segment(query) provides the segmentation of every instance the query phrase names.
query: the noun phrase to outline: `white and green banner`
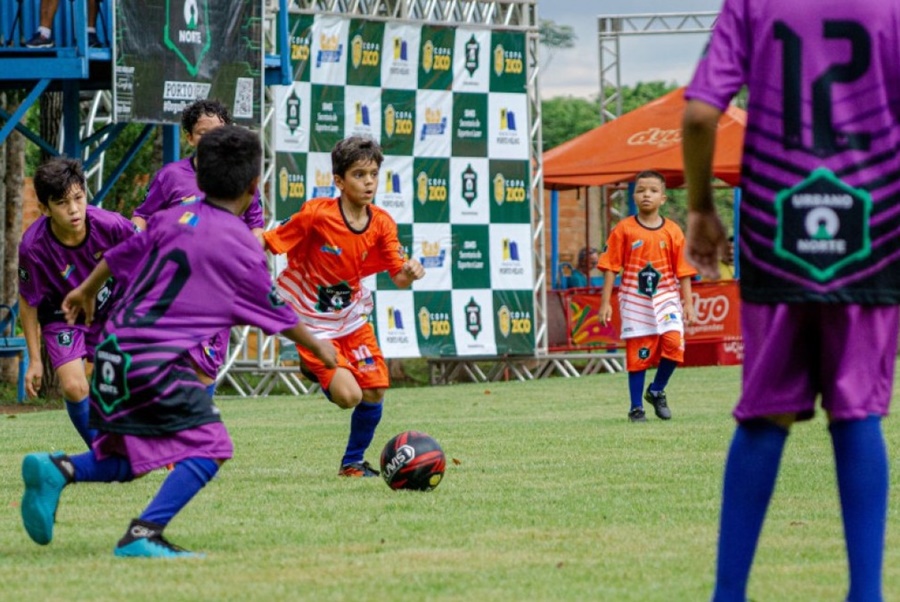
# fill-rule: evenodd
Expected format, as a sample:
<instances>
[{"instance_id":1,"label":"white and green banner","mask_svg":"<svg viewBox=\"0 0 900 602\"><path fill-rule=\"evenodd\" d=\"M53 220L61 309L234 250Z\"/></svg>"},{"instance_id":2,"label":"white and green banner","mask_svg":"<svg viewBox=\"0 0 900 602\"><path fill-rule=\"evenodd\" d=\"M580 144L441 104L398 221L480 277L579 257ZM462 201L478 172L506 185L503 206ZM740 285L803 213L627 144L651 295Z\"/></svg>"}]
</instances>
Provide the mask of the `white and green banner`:
<instances>
[{"instance_id":1,"label":"white and green banner","mask_svg":"<svg viewBox=\"0 0 900 602\"><path fill-rule=\"evenodd\" d=\"M375 291L375 309L371 319L386 357L428 357L530 355L534 353L534 285L530 190L530 153L524 33L473 28L425 26L332 16L292 14L289 21L289 44L294 76L293 85L276 87L273 144L276 152L275 219L287 219L309 198L337 195L331 179L330 152L336 141L355 133L378 139L385 152L376 204L388 210L397 222L401 243L426 267L426 276L407 290L398 290L384 273L369 279L367 286Z\"/></svg>"}]
</instances>

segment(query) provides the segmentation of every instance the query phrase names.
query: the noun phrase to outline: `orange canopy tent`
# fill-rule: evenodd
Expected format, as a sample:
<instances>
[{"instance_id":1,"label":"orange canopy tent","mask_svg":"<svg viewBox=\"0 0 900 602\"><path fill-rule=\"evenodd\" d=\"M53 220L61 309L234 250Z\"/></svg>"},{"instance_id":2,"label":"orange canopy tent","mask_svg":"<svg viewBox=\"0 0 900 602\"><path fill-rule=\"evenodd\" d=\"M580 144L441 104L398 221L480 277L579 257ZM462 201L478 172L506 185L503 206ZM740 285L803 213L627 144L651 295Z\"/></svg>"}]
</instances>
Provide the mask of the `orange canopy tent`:
<instances>
[{"instance_id":1,"label":"orange canopy tent","mask_svg":"<svg viewBox=\"0 0 900 602\"><path fill-rule=\"evenodd\" d=\"M611 184L631 180L639 171L653 169L665 174L669 186L677 186L683 182L683 167L681 141L681 122L686 103L683 86L660 98L543 153L544 188L557 189ZM745 110L730 106L719 122L713 168L714 176L733 186L738 185L746 114Z\"/></svg>"}]
</instances>

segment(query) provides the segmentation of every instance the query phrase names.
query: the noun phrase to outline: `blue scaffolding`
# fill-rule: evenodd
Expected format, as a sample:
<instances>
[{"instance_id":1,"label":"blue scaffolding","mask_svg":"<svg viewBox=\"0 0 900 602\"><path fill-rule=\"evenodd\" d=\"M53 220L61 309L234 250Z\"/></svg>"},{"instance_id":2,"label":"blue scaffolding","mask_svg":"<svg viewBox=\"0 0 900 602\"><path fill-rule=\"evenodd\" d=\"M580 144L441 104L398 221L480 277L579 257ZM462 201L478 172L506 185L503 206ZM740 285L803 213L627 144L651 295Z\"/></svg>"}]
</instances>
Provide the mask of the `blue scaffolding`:
<instances>
[{"instance_id":1,"label":"blue scaffolding","mask_svg":"<svg viewBox=\"0 0 900 602\"><path fill-rule=\"evenodd\" d=\"M80 104L84 92L111 91L113 84L112 45L114 38L115 0L97 0L98 11L96 29L100 47L89 47L87 27L87 0L60 0L53 24L54 46L46 48L29 48L24 45L38 28L41 0L0 0L0 90L20 90L28 92L12 114L0 109L0 145L15 130L50 154L82 158L86 172L96 164L127 124L111 122L83 138ZM63 148L57 149L25 125L25 115L45 92L63 92L63 116L61 128ZM267 54L264 59L265 85L289 84L292 78L287 43L287 0L279 0L276 21L278 49L276 54ZM132 161L158 124L144 124L143 130L113 170L101 190L95 192L92 202L99 205L117 179ZM163 162L178 160L180 154L179 129L177 125L163 125Z\"/></svg>"}]
</instances>

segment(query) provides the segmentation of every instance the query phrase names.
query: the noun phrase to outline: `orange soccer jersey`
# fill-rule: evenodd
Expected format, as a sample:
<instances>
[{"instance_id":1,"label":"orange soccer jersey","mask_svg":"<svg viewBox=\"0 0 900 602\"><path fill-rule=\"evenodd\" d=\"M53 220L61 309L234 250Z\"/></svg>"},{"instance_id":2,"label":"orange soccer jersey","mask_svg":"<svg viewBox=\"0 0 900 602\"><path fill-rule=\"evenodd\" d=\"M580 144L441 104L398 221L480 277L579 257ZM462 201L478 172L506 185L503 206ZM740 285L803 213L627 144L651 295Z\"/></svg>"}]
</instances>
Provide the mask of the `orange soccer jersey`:
<instances>
[{"instance_id":1,"label":"orange soccer jersey","mask_svg":"<svg viewBox=\"0 0 900 602\"><path fill-rule=\"evenodd\" d=\"M365 324L373 304L370 292L360 283L364 277L384 271L393 276L400 271L405 261L405 255L398 239L396 223L386 211L376 206L369 206L370 221L362 232L351 229L341 211L339 199L317 198L306 202L287 222L273 230L263 233L267 249L276 254L287 253L288 265L278 277L276 283L281 293L295 309L312 333L323 338L332 339L351 333Z\"/></svg>"},{"instance_id":2,"label":"orange soccer jersey","mask_svg":"<svg viewBox=\"0 0 900 602\"><path fill-rule=\"evenodd\" d=\"M648 228L641 224L634 215L623 220L613 229L598 263L599 269L623 273L618 295L622 328L621 335L623 339L663 333L669 331L683 332L683 314L680 296L680 278L694 276L697 272L686 260L684 254L685 238L680 228L673 220L664 219L658 228Z\"/></svg>"}]
</instances>

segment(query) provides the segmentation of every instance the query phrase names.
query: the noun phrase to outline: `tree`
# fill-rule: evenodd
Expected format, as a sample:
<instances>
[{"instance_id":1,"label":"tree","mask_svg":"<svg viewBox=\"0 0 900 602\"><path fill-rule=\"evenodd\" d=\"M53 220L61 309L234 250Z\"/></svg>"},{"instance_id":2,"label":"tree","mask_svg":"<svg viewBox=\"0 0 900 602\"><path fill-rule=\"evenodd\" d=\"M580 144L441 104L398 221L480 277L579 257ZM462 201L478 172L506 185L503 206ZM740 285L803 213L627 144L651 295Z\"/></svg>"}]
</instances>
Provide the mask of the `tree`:
<instances>
[{"instance_id":1,"label":"tree","mask_svg":"<svg viewBox=\"0 0 900 602\"><path fill-rule=\"evenodd\" d=\"M571 26L565 25L557 25L553 20L541 20L539 26L539 43L549 50L542 62L544 69L549 65L556 51L560 49L564 49L573 48L577 36Z\"/></svg>"},{"instance_id":2,"label":"tree","mask_svg":"<svg viewBox=\"0 0 900 602\"><path fill-rule=\"evenodd\" d=\"M18 296L18 245L22 232L23 187L25 168L25 137L14 130L0 147L3 158L0 162L3 168L0 172L0 179L4 180L0 188L0 203L3 207L3 219L0 226L3 230L4 238L2 253L3 271L0 281L3 285L0 302L7 304L14 304ZM0 105L8 114L15 113L20 100L18 91L7 91L4 95L0 95ZM5 382L15 382L17 376L15 360L9 359L1 362L0 378Z\"/></svg>"},{"instance_id":3,"label":"tree","mask_svg":"<svg viewBox=\"0 0 900 602\"><path fill-rule=\"evenodd\" d=\"M599 107L596 101L573 97L557 97L541 102L542 122L542 134L543 150L546 151L578 136L600 125L599 114Z\"/></svg>"}]
</instances>

